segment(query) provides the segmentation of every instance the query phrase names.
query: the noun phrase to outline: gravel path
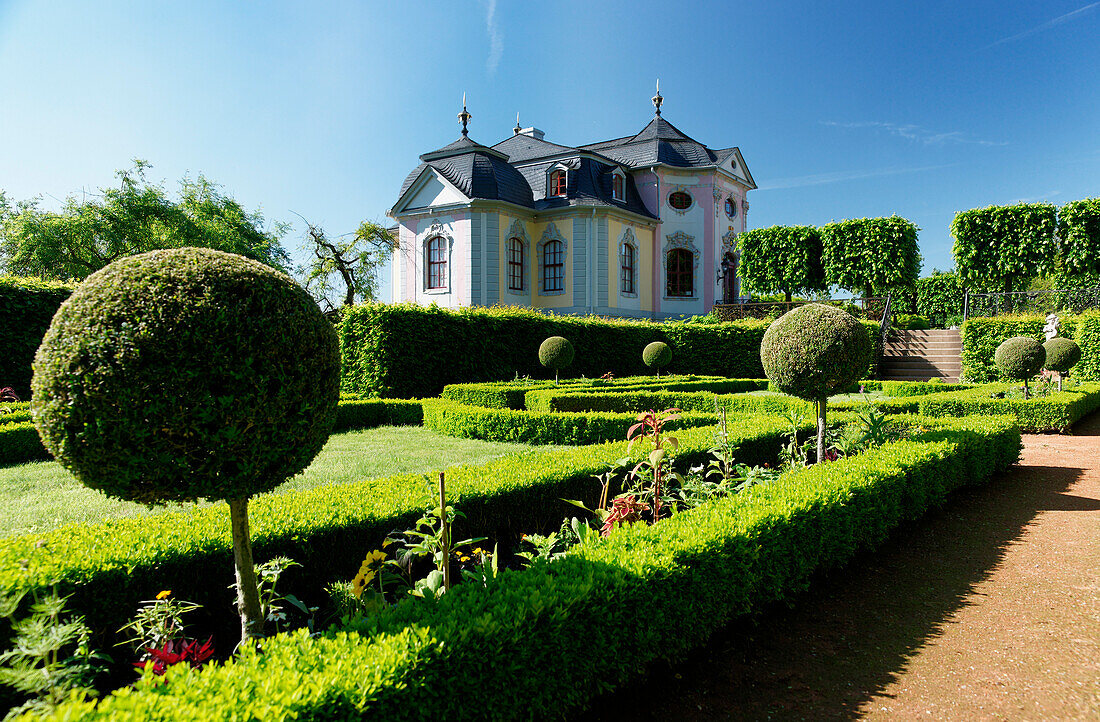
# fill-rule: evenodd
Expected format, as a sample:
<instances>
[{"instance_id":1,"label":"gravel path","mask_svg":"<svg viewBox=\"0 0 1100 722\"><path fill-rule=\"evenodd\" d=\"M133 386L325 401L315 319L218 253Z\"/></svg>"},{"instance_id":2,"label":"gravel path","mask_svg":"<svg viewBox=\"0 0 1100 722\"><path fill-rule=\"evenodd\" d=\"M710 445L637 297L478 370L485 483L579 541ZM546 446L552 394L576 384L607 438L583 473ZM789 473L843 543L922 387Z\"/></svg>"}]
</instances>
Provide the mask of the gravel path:
<instances>
[{"instance_id":1,"label":"gravel path","mask_svg":"<svg viewBox=\"0 0 1100 722\"><path fill-rule=\"evenodd\" d=\"M656 666L644 683L604 698L583 720L660 720L785 719L1100 720L1100 412L1077 425L1073 436L1027 435L1021 463L985 488L958 493L944 510L899 531L883 549L854 560L848 570L820 580L790 608L771 609L756 622L739 623L718 634L709 645L678 666Z\"/></svg>"}]
</instances>

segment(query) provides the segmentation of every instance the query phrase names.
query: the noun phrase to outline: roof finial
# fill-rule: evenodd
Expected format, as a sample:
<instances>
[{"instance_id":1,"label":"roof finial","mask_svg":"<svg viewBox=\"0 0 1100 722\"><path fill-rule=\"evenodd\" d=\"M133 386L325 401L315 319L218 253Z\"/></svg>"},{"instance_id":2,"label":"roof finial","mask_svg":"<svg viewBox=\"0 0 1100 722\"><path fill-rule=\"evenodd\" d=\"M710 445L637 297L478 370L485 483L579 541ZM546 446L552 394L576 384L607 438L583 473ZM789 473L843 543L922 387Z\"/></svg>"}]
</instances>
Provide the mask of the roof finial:
<instances>
[{"instance_id":1,"label":"roof finial","mask_svg":"<svg viewBox=\"0 0 1100 722\"><path fill-rule=\"evenodd\" d=\"M466 95L464 91L463 96L463 107L462 112L457 115L462 124L462 136L467 138L468 134L467 125L472 116L466 109Z\"/></svg>"},{"instance_id":2,"label":"roof finial","mask_svg":"<svg viewBox=\"0 0 1100 722\"><path fill-rule=\"evenodd\" d=\"M516 125L513 130L514 130L514 135L518 135L521 132L522 128L520 124L520 114L521 113L517 112L516 119Z\"/></svg>"},{"instance_id":3,"label":"roof finial","mask_svg":"<svg viewBox=\"0 0 1100 722\"><path fill-rule=\"evenodd\" d=\"M651 99L656 109L656 116L661 117L661 105L663 101L663 98L660 93L659 88L659 77L657 80L657 90L656 95Z\"/></svg>"}]
</instances>

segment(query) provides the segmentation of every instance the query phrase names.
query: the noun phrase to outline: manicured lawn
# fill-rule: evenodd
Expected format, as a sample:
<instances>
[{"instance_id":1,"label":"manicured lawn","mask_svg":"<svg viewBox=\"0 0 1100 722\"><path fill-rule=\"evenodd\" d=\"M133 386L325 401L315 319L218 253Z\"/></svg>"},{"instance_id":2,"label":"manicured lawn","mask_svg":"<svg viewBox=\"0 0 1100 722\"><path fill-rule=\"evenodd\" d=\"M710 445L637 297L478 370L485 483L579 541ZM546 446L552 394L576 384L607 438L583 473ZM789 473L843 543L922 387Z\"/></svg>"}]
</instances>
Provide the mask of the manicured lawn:
<instances>
[{"instance_id":1,"label":"manicured lawn","mask_svg":"<svg viewBox=\"0 0 1100 722\"><path fill-rule=\"evenodd\" d=\"M427 473L458 464L478 464L509 454L525 452L531 448L523 444L497 443L444 436L420 427L382 427L368 430L334 434L306 472L281 485L274 493L407 473ZM180 507L176 505L150 510L138 504L116 500L83 486L56 462L38 462L0 469L0 536L39 532L71 523L93 522L108 518L142 515Z\"/></svg>"}]
</instances>

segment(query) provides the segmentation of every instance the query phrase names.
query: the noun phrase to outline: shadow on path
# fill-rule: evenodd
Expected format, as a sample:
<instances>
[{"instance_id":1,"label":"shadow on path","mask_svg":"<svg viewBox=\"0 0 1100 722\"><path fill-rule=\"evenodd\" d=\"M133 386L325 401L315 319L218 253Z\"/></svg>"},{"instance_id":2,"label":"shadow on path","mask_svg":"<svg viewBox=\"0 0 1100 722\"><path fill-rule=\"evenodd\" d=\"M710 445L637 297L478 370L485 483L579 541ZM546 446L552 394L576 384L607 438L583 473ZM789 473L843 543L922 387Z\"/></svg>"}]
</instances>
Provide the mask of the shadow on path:
<instances>
[{"instance_id":1,"label":"shadow on path","mask_svg":"<svg viewBox=\"0 0 1100 722\"><path fill-rule=\"evenodd\" d=\"M574 719L585 722L620 720L819 719L857 717L861 706L896 679L909 657L940 634L952 613L968 605L977 585L988 577L1035 516L1044 510L1100 510L1098 501L1064 493L1082 475L1083 469L1048 466L1016 466L985 487L955 493L944 508L898 530L880 550L857 557L846 569L818 579L788 607L771 607L756 619L732 623L680 664L654 664L643 682L598 699L592 709ZM1100 434L1100 414L1094 414L1075 436Z\"/></svg>"}]
</instances>

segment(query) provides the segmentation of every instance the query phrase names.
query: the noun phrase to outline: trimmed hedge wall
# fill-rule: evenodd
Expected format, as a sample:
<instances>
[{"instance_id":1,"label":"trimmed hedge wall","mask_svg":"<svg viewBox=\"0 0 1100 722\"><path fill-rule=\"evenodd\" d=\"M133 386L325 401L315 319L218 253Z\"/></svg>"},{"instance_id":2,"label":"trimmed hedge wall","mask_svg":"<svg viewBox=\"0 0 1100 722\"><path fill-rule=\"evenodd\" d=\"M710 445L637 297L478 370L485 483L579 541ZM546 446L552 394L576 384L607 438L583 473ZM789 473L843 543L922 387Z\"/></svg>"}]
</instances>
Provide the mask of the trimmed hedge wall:
<instances>
[{"instance_id":1,"label":"trimmed hedge wall","mask_svg":"<svg viewBox=\"0 0 1100 722\"><path fill-rule=\"evenodd\" d=\"M883 394L890 397L899 397L920 396L930 394L962 390L970 388L970 384L915 381L882 381L880 388Z\"/></svg>"},{"instance_id":2,"label":"trimmed hedge wall","mask_svg":"<svg viewBox=\"0 0 1100 722\"><path fill-rule=\"evenodd\" d=\"M385 397L435 397L449 384L507 380L519 375L544 380L550 373L539 365L537 351L544 338L557 335L570 339L576 350L576 357L566 374L598 378L609 371L618 376L646 375L648 371L641 358L641 350L654 340L670 344L674 357L667 370L671 374L716 375L735 378L763 378L759 354L760 342L769 322L752 319L733 323L703 324L614 320L595 317L553 316L522 308L473 308L454 311L411 304L368 304L347 309L339 328L342 351L343 392ZM876 323L865 322L877 345L879 336Z\"/></svg>"},{"instance_id":3,"label":"trimmed hedge wall","mask_svg":"<svg viewBox=\"0 0 1100 722\"><path fill-rule=\"evenodd\" d=\"M1046 317L1025 315L967 319L962 328L962 375L964 380L979 383L1004 380L994 361L995 350L1004 340L1016 336L1029 336L1044 342L1045 337L1042 331ZM1100 311L1088 311L1076 316L1066 316L1061 318L1060 334L1076 341L1082 350L1082 359L1070 372L1070 378L1087 381L1100 381Z\"/></svg>"},{"instance_id":4,"label":"trimmed hedge wall","mask_svg":"<svg viewBox=\"0 0 1100 722\"><path fill-rule=\"evenodd\" d=\"M554 564L538 564L524 571L504 571L485 585L461 584L436 603L405 601L360 631L335 631L312 640L305 631L266 640L262 654L247 651L233 662L195 672L180 665L170 670L167 684L152 678L99 702L74 702L61 707L55 719L202 719L227 710L244 710L257 719L483 720L558 719L587 705L594 697L640 675L653 661L680 658L730 620L805 590L815 573L844 565L859 552L876 548L903 522L919 518L959 487L986 482L1018 458L1021 437L1012 419L989 417L944 423L912 440L893 443L857 457L815 466L772 484L704 505L654 525L625 528L598 544L582 546Z\"/></svg>"},{"instance_id":5,"label":"trimmed hedge wall","mask_svg":"<svg viewBox=\"0 0 1100 722\"><path fill-rule=\"evenodd\" d=\"M176 590L179 596L206 606L208 613L226 612L220 630L223 640L239 633L231 591L232 571L224 561L233 554L227 505L222 504L185 511L111 520L95 525L71 525L42 534L0 538L0 591L46 587L56 580L63 594L72 594L69 607L86 616L102 648L111 647L118 629L131 618L139 600L150 599L162 589ZM382 479L255 497L250 504L251 535L255 558L261 560L284 554L304 565L290 575L297 589L308 589L319 599L323 586L336 579L351 579L367 551L378 546L392 530L413 526L429 500L423 475L402 475ZM447 468L448 499L467 515L454 533L461 535L486 535L499 539L516 538L520 533L555 529L570 508L559 500L567 497L595 504L600 489L591 477L606 471L611 463L628 455L640 460L647 452L640 444L629 454L625 442L512 455L482 465ZM729 419L729 429L739 460L749 464L774 463L788 422L775 417L743 416ZM714 442L714 428L679 430L678 463L702 463Z\"/></svg>"},{"instance_id":6,"label":"trimmed hedge wall","mask_svg":"<svg viewBox=\"0 0 1100 722\"><path fill-rule=\"evenodd\" d=\"M31 369L35 353L58 308L73 292L75 286L60 282L29 278L2 276L0 280L0 319L4 319L0 329L0 387L12 386L22 400L30 400Z\"/></svg>"},{"instance_id":7,"label":"trimmed hedge wall","mask_svg":"<svg viewBox=\"0 0 1100 722\"><path fill-rule=\"evenodd\" d=\"M987 387L930 396L919 399L919 413L931 416L950 416L959 417L972 415L1010 414L1016 417L1021 428L1026 432L1067 432L1072 425L1088 414L1100 408L1100 384L1090 383L1073 389L1053 393L1048 396L1025 399L1000 399L991 397L991 389Z\"/></svg>"},{"instance_id":8,"label":"trimmed hedge wall","mask_svg":"<svg viewBox=\"0 0 1100 722\"><path fill-rule=\"evenodd\" d=\"M370 399L361 400L341 399L338 406L333 432L372 428L385 425L421 425L423 417L421 402L413 400L392 400ZM0 466L53 459L43 446L27 410L23 409L10 414L0 414Z\"/></svg>"},{"instance_id":9,"label":"trimmed hedge wall","mask_svg":"<svg viewBox=\"0 0 1100 722\"><path fill-rule=\"evenodd\" d=\"M466 405L443 399L424 399L424 427L449 436L499 442L539 444L584 445L624 439L630 426L636 421L636 413L604 413L596 412L581 414L505 409ZM714 424L718 421L715 414L687 412L679 420L671 423L667 428L676 430Z\"/></svg>"}]
</instances>

